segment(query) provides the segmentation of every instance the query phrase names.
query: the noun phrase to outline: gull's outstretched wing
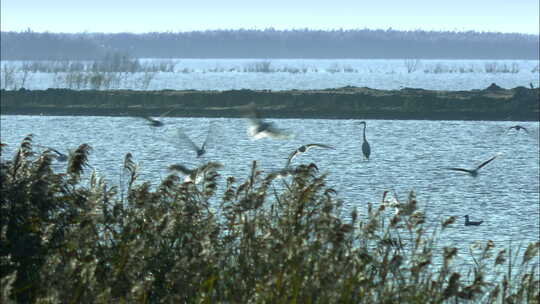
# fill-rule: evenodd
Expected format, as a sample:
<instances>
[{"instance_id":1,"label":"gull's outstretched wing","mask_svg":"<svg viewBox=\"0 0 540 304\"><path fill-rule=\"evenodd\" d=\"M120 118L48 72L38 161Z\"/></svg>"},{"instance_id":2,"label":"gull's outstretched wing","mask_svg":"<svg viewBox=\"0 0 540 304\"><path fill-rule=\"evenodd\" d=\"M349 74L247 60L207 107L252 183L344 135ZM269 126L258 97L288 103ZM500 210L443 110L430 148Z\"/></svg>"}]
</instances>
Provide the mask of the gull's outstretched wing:
<instances>
[{"instance_id":1,"label":"gull's outstretched wing","mask_svg":"<svg viewBox=\"0 0 540 304\"><path fill-rule=\"evenodd\" d=\"M169 171L178 171L186 175L189 175L193 173L195 171L193 170L188 168L180 164L173 164L175 165L171 165L168 167Z\"/></svg>"},{"instance_id":2,"label":"gull's outstretched wing","mask_svg":"<svg viewBox=\"0 0 540 304\"><path fill-rule=\"evenodd\" d=\"M39 145L36 144L37 147L45 148L45 149L55 153L56 155L55 157L57 161L63 162L68 160L68 155L61 152L51 147Z\"/></svg>"},{"instance_id":3,"label":"gull's outstretched wing","mask_svg":"<svg viewBox=\"0 0 540 304\"><path fill-rule=\"evenodd\" d=\"M448 168L443 168L446 169L451 170L464 172L471 173L472 173L472 170L465 169L461 168L454 168L446 167Z\"/></svg>"},{"instance_id":4,"label":"gull's outstretched wing","mask_svg":"<svg viewBox=\"0 0 540 304\"><path fill-rule=\"evenodd\" d=\"M201 148L202 150L206 150L207 146L213 142L215 132L214 129L214 125L215 124L211 123L209 125L207 134L205 140L202 145Z\"/></svg>"},{"instance_id":5,"label":"gull's outstretched wing","mask_svg":"<svg viewBox=\"0 0 540 304\"><path fill-rule=\"evenodd\" d=\"M322 144L312 143L314 144L307 144L300 147L291 153L288 158L287 162L286 167L288 167L294 158L301 154L306 152L315 147L319 148L334 149L334 147L328 145Z\"/></svg>"},{"instance_id":6,"label":"gull's outstretched wing","mask_svg":"<svg viewBox=\"0 0 540 304\"><path fill-rule=\"evenodd\" d=\"M288 167L292 161L295 157L302 153L302 152L298 150L300 149L296 149L296 150L289 154L289 156L287 160L286 166L284 167Z\"/></svg>"},{"instance_id":7,"label":"gull's outstretched wing","mask_svg":"<svg viewBox=\"0 0 540 304\"><path fill-rule=\"evenodd\" d=\"M498 154L494 156L484 162L477 167L476 170L478 170L483 167L485 166L499 156L499 154Z\"/></svg>"},{"instance_id":8,"label":"gull's outstretched wing","mask_svg":"<svg viewBox=\"0 0 540 304\"><path fill-rule=\"evenodd\" d=\"M321 148L332 149L336 149L332 146L327 145L323 144L319 144L315 143L313 144L309 144L305 145L306 149L306 152L311 149L315 147Z\"/></svg>"},{"instance_id":9,"label":"gull's outstretched wing","mask_svg":"<svg viewBox=\"0 0 540 304\"><path fill-rule=\"evenodd\" d=\"M180 128L178 128L177 133L178 138L189 146L189 148L195 151L201 150L200 149Z\"/></svg>"},{"instance_id":10,"label":"gull's outstretched wing","mask_svg":"<svg viewBox=\"0 0 540 304\"><path fill-rule=\"evenodd\" d=\"M172 109L168 111L163 113L158 117L161 118L162 118L171 113L173 110Z\"/></svg>"},{"instance_id":11,"label":"gull's outstretched wing","mask_svg":"<svg viewBox=\"0 0 540 304\"><path fill-rule=\"evenodd\" d=\"M164 125L163 122L160 121L153 118L149 116L144 116L145 115L141 116L136 116L138 117L147 120L149 122L150 126L155 127L160 127Z\"/></svg>"}]
</instances>

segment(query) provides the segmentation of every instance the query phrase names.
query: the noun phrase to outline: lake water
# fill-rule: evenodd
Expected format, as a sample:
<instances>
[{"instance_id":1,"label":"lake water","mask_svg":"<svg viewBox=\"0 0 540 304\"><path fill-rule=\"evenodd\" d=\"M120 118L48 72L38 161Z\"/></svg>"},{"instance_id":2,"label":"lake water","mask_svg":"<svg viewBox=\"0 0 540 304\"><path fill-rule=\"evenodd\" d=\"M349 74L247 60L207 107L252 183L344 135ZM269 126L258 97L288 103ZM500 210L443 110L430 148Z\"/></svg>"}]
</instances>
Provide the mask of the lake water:
<instances>
[{"instance_id":1,"label":"lake water","mask_svg":"<svg viewBox=\"0 0 540 304\"><path fill-rule=\"evenodd\" d=\"M295 139L283 140L264 139L252 140L246 134L247 122L241 119L165 118L165 127L153 129L140 119L127 117L95 117L1 116L1 141L8 144L3 157L10 158L26 134L34 133L34 144L49 146L65 152L87 142L94 148L89 163L112 183L119 184L124 153L131 152L141 168L140 180L158 182L168 174L166 167L176 162L193 168L207 161L219 161L225 165L221 172L220 187L224 187L226 177L231 176L244 180L248 177L252 160L257 160L261 169L267 172L283 167L290 152L302 145L310 143L321 143L334 146L336 150L314 149L294 159L293 164L316 162L321 172L329 173L327 186L335 188L345 204L344 217L354 208L364 215L369 201L378 206L384 190L395 190L401 200L405 200L409 191L414 190L417 194L419 205L428 215L427 226L433 228L448 216L458 216L458 222L444 233L444 244L457 246L466 256L469 245L477 241L493 240L498 248L537 241L540 230L540 209L539 122L431 121L367 120L367 137L372 149L371 160L364 161L361 154L362 128L358 120L271 119L279 128L295 133ZM197 159L194 152L186 148L175 135L177 128L182 128L198 145L203 142L210 124L215 132L207 153L202 159ZM443 169L447 167L473 168L497 153L503 154L481 170L478 178L473 178L464 173ZM485 220L479 227L464 227L464 217L467 213L474 220ZM507 132L508 127L519 123L529 129L529 133L512 131ZM57 170L64 170L65 164L58 163Z\"/></svg>"},{"instance_id":2,"label":"lake water","mask_svg":"<svg viewBox=\"0 0 540 304\"><path fill-rule=\"evenodd\" d=\"M295 138L288 140L251 140L246 133L246 120L224 118L165 118L165 127L156 129L150 127L141 119L125 117L17 116L0 116L0 142L8 144L2 157L11 158L25 135L33 133L35 144L53 147L65 153L86 142L93 147L89 162L95 170L113 184L119 184L124 155L129 151L140 166L140 181L151 181L155 184L169 174L166 167L177 162L193 168L207 161L219 161L225 165L221 172L220 187L224 189L226 176L234 176L242 181L248 177L252 161L257 160L259 167L267 173L283 167L289 154L303 144L320 143L334 146L336 150L314 149L296 158L292 165L315 162L321 171L329 174L327 185L337 190L344 203L344 218L355 207L362 216L366 214L368 201L377 207L385 190L395 191L403 202L411 190L416 192L420 208L426 212L428 230L438 227L441 220L456 215L459 221L441 234L442 246L458 246L463 265L472 265L468 247L478 241L494 240L497 249L522 246L537 240L540 233L540 213L539 122L367 120L367 137L372 149L371 160L364 161L361 154L362 128L358 120L274 119L276 125L295 134ZM165 63L174 65L174 72L113 73L108 75L110 82L98 89L124 89L147 90L175 89L218 90L243 89L321 89L348 86L364 86L379 89L397 89L404 87L443 90L461 90L482 89L493 83L505 88L520 86L540 86L538 60L420 60L415 70L408 73L405 60L192 59L158 60L142 60L143 65ZM88 89L93 87L88 79L78 83L66 73L28 73L16 72L8 84L4 68L19 65L23 62L2 62L1 88L17 89L23 86L28 89L67 88ZM176 136L176 128L181 128L198 144L203 143L210 123L215 131L207 154L200 160ZM447 167L473 168L497 153L502 155L481 170L477 179L463 173L443 169ZM464 227L464 217L467 213L474 220L485 220L479 227ZM516 124L527 126L529 133L506 130ZM255 71L262 63L269 63L267 72ZM65 170L66 163L57 163L56 170Z\"/></svg>"},{"instance_id":3,"label":"lake water","mask_svg":"<svg viewBox=\"0 0 540 304\"><path fill-rule=\"evenodd\" d=\"M93 82L89 79L95 74L91 72L73 73L60 72L56 73L35 72L25 73L18 70L25 62L3 61L1 88L16 89L23 87L30 89L65 88L78 89L128 89L141 90L184 89L207 90L255 89L283 90L294 89L321 89L348 86L368 87L378 89L398 89L406 87L440 90L460 90L483 89L494 83L504 88L513 88L519 86L528 86L532 83L534 87L540 86L539 61L535 60L417 60L396 59L388 60L345 59L150 59L141 59L141 72L129 73L105 73L100 82ZM160 72L149 72L152 68L161 65L170 66L170 71ZM5 73L12 67L16 72L9 78ZM53 66L58 63L44 61L40 64Z\"/></svg>"}]
</instances>

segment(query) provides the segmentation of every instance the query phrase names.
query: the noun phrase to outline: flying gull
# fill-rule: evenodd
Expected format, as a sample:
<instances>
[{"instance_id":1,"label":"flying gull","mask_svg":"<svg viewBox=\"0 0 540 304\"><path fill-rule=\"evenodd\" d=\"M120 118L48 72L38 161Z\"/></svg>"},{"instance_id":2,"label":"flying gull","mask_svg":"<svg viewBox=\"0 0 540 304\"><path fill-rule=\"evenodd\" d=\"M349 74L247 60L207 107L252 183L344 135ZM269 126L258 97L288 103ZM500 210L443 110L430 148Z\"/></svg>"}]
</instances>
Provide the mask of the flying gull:
<instances>
[{"instance_id":1,"label":"flying gull","mask_svg":"<svg viewBox=\"0 0 540 304\"><path fill-rule=\"evenodd\" d=\"M206 153L206 149L210 139L213 132L212 124L210 124L206 137L205 141L203 143L200 147L193 142L181 129L178 129L177 133L179 138L188 144L191 150L192 149L197 155L197 159Z\"/></svg>"},{"instance_id":2,"label":"flying gull","mask_svg":"<svg viewBox=\"0 0 540 304\"><path fill-rule=\"evenodd\" d=\"M253 102L246 107L247 113L246 117L249 123L248 134L251 138L255 140L265 138L267 137L277 139L289 139L293 137L292 135L279 129L275 127L273 123L265 121L261 118L255 107Z\"/></svg>"},{"instance_id":3,"label":"flying gull","mask_svg":"<svg viewBox=\"0 0 540 304\"><path fill-rule=\"evenodd\" d=\"M468 173L473 177L477 177L479 169L480 169L485 166L491 162L501 154L499 153L484 162L474 169L453 168L445 168L445 169L457 171L460 171Z\"/></svg>"},{"instance_id":4,"label":"flying gull","mask_svg":"<svg viewBox=\"0 0 540 304\"><path fill-rule=\"evenodd\" d=\"M332 149L336 149L333 147L328 145L322 144L312 143L314 144L309 144L301 146L290 154L287 161L286 167L288 167L294 158L305 152L309 151L310 149L318 147L319 148Z\"/></svg>"},{"instance_id":5,"label":"flying gull","mask_svg":"<svg viewBox=\"0 0 540 304\"><path fill-rule=\"evenodd\" d=\"M153 127L160 127L164 126L164 124L160 119L162 118L171 112L173 111L171 110L168 111L164 113L159 116L159 119L155 119L149 116L144 115L140 117L148 121L150 126Z\"/></svg>"}]
</instances>

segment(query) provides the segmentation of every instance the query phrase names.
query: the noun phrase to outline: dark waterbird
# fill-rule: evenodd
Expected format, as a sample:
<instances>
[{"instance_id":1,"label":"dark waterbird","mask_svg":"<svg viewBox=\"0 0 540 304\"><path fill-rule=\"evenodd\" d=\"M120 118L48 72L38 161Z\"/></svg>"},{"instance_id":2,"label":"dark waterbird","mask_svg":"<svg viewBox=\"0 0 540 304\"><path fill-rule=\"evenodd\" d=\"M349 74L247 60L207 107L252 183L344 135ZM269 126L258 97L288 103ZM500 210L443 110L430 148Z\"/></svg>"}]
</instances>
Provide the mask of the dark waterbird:
<instances>
[{"instance_id":1,"label":"dark waterbird","mask_svg":"<svg viewBox=\"0 0 540 304\"><path fill-rule=\"evenodd\" d=\"M334 147L328 145L322 144L312 143L314 144L309 144L301 146L290 154L287 161L286 167L288 167L293 159L301 154L306 152L313 148L317 148L334 149Z\"/></svg>"},{"instance_id":2,"label":"dark waterbird","mask_svg":"<svg viewBox=\"0 0 540 304\"><path fill-rule=\"evenodd\" d=\"M521 130L523 130L527 133L529 133L527 129L525 127L518 125L513 126L509 127L507 131L508 131L512 129L514 129L519 132Z\"/></svg>"},{"instance_id":3,"label":"dark waterbird","mask_svg":"<svg viewBox=\"0 0 540 304\"><path fill-rule=\"evenodd\" d=\"M371 153L371 149L366 137L366 129L367 125L365 121L363 121L359 123L362 124L363 124L364 128L363 129L363 136L362 151L363 155L366 160L370 160L369 159Z\"/></svg>"},{"instance_id":4,"label":"dark waterbird","mask_svg":"<svg viewBox=\"0 0 540 304\"><path fill-rule=\"evenodd\" d=\"M501 154L499 153L484 162L474 169L453 168L445 168L445 169L457 171L460 171L468 173L473 177L476 177L478 174L478 170L485 166L491 162Z\"/></svg>"},{"instance_id":5,"label":"dark waterbird","mask_svg":"<svg viewBox=\"0 0 540 304\"><path fill-rule=\"evenodd\" d=\"M251 103L245 107L245 118L247 118L250 125L248 129L248 134L251 138L256 140L263 138L268 137L276 139L288 139L292 138L292 135L276 128L273 123L264 121L256 109L255 104Z\"/></svg>"},{"instance_id":6,"label":"dark waterbird","mask_svg":"<svg viewBox=\"0 0 540 304\"><path fill-rule=\"evenodd\" d=\"M469 220L469 216L467 215L465 215L465 226L478 226L483 223L483 220L479 221L471 221Z\"/></svg>"}]
</instances>

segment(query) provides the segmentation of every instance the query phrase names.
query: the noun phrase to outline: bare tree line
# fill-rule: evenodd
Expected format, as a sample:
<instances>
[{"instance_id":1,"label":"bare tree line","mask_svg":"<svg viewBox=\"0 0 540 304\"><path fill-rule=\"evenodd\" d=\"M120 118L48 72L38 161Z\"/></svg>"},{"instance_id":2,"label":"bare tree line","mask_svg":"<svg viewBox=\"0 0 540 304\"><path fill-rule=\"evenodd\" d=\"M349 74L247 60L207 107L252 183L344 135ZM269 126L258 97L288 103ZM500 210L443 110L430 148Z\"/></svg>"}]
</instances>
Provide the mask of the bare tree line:
<instances>
[{"instance_id":1,"label":"bare tree line","mask_svg":"<svg viewBox=\"0 0 540 304\"><path fill-rule=\"evenodd\" d=\"M241 73L286 73L290 74L337 73L356 73L360 75L377 74L395 74L400 72L433 74L456 73L516 74L522 71L538 74L539 64L530 65L504 61L473 61L465 62L458 60L434 61L406 58L402 60L403 64L395 63L391 69L379 69L372 67L360 67L342 63L338 60L326 66L288 65L274 64L272 60L247 60L242 64L224 66L218 65L199 68L187 67L182 65L183 59L169 59L141 60L124 54L112 53L99 60L60 60L4 61L0 66L0 89L13 90L24 88L32 88L37 82L49 81L50 87L57 88L104 90L128 88L147 90L155 78L158 83L161 76L174 74L207 73L233 73L237 75Z\"/></svg>"},{"instance_id":2,"label":"bare tree line","mask_svg":"<svg viewBox=\"0 0 540 304\"><path fill-rule=\"evenodd\" d=\"M434 31L425 31L371 30L367 29L351 30L332 30L328 31L304 29L294 30L275 30L270 28L263 30L242 29L238 30L215 30L184 32L154 32L141 34L127 33L79 33L75 34L25 31L21 32L1 32L0 47L2 60L56 60L60 59L81 60L99 59L112 52L123 52L137 58L382 58L461 59L539 59L539 36L515 33Z\"/></svg>"}]
</instances>

